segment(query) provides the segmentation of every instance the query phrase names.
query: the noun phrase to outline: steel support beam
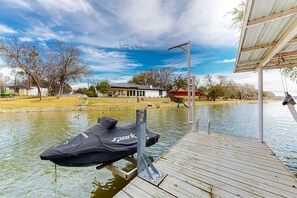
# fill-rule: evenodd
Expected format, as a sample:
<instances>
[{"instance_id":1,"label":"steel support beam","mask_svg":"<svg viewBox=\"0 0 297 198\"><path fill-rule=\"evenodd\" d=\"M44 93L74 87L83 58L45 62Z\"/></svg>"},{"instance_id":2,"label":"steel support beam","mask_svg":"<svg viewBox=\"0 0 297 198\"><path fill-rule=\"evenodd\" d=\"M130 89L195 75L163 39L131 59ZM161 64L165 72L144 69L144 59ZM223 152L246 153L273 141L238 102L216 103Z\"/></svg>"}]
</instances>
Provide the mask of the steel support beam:
<instances>
[{"instance_id":1,"label":"steel support beam","mask_svg":"<svg viewBox=\"0 0 297 198\"><path fill-rule=\"evenodd\" d=\"M261 144L263 141L263 70L264 69L260 68L258 70L258 140Z\"/></svg>"}]
</instances>

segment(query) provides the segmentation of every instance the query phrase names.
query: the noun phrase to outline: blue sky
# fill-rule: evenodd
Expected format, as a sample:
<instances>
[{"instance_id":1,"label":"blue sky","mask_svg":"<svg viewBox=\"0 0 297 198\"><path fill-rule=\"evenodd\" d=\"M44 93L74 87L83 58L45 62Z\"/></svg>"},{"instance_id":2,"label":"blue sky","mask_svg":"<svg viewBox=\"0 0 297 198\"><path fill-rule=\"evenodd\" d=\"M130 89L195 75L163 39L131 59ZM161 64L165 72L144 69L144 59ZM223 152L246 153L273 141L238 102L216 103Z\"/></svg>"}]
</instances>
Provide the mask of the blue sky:
<instances>
[{"instance_id":1,"label":"blue sky","mask_svg":"<svg viewBox=\"0 0 297 198\"><path fill-rule=\"evenodd\" d=\"M222 73L238 82L256 84L257 79L253 73L233 74L234 61L236 54L240 31L232 26L231 15L226 14L240 3L240 0L170 0L101 0L95 1L75 0L33 0L29 1L21 0L0 0L0 36L18 35L23 41L36 42L45 46L55 38L77 46L82 51L82 60L90 65L94 74L92 78L96 80L107 79L114 83L123 83L130 79L133 75L145 70L169 66L176 68L176 74L186 74L187 56L178 50L167 51L168 47L191 40L192 74L201 77L207 74L217 75ZM278 87L273 87L268 81L266 90L270 90L276 93L283 91ZM6 71L5 63L1 63L2 71ZM84 82L73 86L82 86ZM268 75L277 75L268 73Z\"/></svg>"}]
</instances>

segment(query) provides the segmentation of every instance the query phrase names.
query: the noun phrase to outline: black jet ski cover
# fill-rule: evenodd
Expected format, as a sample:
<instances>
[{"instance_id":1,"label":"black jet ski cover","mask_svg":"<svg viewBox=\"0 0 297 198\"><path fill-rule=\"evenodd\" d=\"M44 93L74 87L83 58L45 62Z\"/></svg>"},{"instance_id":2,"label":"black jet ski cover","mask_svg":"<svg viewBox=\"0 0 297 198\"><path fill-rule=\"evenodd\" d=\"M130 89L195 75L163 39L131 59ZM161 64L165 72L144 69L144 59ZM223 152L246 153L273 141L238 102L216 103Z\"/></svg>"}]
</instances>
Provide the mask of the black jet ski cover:
<instances>
[{"instance_id":1,"label":"black jet ski cover","mask_svg":"<svg viewBox=\"0 0 297 198\"><path fill-rule=\"evenodd\" d=\"M116 127L117 120L107 117L100 117L96 125L90 128L76 136L49 148L42 152L40 156L42 160L49 160L58 165L65 166L88 166L103 163L110 163L121 159L126 156L131 155L137 152L137 139L136 124L133 124L122 127ZM146 138L147 136L146 146L150 146L156 143L160 136L156 133L146 129Z\"/></svg>"}]
</instances>

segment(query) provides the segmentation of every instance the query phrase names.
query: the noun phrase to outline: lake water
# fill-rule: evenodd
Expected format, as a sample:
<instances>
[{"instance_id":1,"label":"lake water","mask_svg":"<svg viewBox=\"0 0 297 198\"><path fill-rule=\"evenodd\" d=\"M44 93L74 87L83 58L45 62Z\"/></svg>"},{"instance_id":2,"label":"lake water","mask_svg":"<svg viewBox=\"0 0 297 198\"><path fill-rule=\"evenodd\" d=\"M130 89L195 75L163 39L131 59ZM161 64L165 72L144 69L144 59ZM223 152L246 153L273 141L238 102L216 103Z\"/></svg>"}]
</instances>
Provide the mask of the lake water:
<instances>
[{"instance_id":1,"label":"lake water","mask_svg":"<svg viewBox=\"0 0 297 198\"><path fill-rule=\"evenodd\" d=\"M123 178L115 177L106 169L98 170L94 167L70 168L58 166L56 173L53 163L40 160L39 156L42 151L52 145L74 136L96 123L98 117L103 115L112 117L120 121L117 125L125 125L135 121L135 110L127 110L123 111L95 111L73 112L44 112L28 113L0 114L0 197L110 197L128 183ZM269 146L293 173L297 174L297 124L291 116L288 109L282 106L280 102L264 104L264 139ZM212 118L211 127L213 132L219 132L255 138L257 133L257 104L227 104L223 105L200 106L198 109L200 121L200 129L207 130L207 119ZM185 134L190 128L187 124L187 110L183 108L148 109L148 128L161 134L160 141L149 149L149 154L155 159ZM129 168L129 163L121 162L116 165Z\"/></svg>"}]
</instances>

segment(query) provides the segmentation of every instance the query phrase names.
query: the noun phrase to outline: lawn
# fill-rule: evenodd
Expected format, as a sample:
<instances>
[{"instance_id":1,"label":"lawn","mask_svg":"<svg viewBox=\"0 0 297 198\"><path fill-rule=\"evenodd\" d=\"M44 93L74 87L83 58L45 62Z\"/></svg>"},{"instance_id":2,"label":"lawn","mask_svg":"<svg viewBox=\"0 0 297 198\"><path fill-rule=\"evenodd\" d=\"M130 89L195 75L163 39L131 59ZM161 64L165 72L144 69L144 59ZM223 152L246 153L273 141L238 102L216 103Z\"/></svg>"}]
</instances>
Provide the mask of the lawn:
<instances>
[{"instance_id":1,"label":"lawn","mask_svg":"<svg viewBox=\"0 0 297 198\"><path fill-rule=\"evenodd\" d=\"M78 101L79 101L79 97L62 97L60 98L48 96L49 97L43 97L41 101L36 97L23 97L5 98L1 98L0 101L0 108L6 109L25 108L30 108L49 107L58 107L75 106Z\"/></svg>"}]
</instances>

